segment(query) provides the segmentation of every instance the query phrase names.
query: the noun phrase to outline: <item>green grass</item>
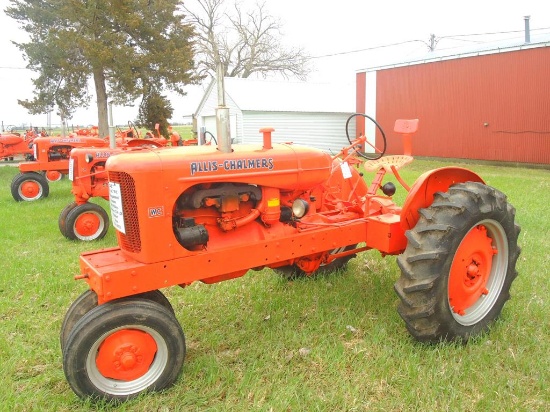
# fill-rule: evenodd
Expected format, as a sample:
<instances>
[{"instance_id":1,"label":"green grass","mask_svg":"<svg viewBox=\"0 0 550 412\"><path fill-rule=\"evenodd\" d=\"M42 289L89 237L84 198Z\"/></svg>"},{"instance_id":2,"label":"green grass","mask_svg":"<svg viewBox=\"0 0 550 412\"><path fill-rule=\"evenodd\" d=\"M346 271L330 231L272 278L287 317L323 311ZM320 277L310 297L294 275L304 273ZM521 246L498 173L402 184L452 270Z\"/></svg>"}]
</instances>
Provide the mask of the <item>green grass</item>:
<instances>
[{"instance_id":1,"label":"green grass","mask_svg":"<svg viewBox=\"0 0 550 412\"><path fill-rule=\"evenodd\" d=\"M455 344L422 345L411 339L396 311L397 299L392 288L400 273L393 257L382 258L377 251L365 252L350 262L346 271L317 278L286 282L269 270L250 272L242 278L213 285L197 283L185 289L175 288L163 290L171 302L186 335L188 351L184 369L175 386L164 392L141 397L116 407L81 400L74 395L64 377L58 335L65 311L76 297L86 289L85 282L72 280L77 273L79 252L116 245L112 227L104 240L90 244L67 241L59 232L56 219L64 206L72 201L68 180L51 183L49 197L38 202L18 203L12 199L9 186L17 168L0 166L0 392L0 411L63 411L86 410L155 411L470 411L546 411L550 402L549 276L550 258L550 171L479 165L462 165L480 173L487 182L506 193L517 210L517 221L522 228L519 241L523 251L518 262L519 275L512 288L512 297L491 332L463 346ZM406 167L402 173L408 183L428 169L450 163L420 160ZM395 196L399 203L404 198L402 191ZM106 201L96 200L106 207Z\"/></svg>"}]
</instances>

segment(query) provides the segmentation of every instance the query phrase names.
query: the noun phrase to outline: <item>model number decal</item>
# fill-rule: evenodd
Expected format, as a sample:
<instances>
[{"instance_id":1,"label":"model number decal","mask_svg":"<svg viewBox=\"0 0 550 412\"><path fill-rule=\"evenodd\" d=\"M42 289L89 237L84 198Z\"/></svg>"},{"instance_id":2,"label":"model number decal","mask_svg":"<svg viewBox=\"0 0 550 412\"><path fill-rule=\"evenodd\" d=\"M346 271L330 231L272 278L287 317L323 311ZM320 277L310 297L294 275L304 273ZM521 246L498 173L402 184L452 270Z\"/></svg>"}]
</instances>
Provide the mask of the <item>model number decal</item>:
<instances>
[{"instance_id":1,"label":"model number decal","mask_svg":"<svg viewBox=\"0 0 550 412\"><path fill-rule=\"evenodd\" d=\"M163 206L158 206L160 207L152 207L148 208L148 214L149 218L160 217L164 215L164 210Z\"/></svg>"},{"instance_id":2,"label":"model number decal","mask_svg":"<svg viewBox=\"0 0 550 412\"><path fill-rule=\"evenodd\" d=\"M219 170L232 171L236 171L254 169L263 169L272 170L274 167L273 158L260 158L256 159L248 159L226 160L221 162L215 161L208 161L190 162L190 168L191 176L197 173L204 173L215 172Z\"/></svg>"}]
</instances>

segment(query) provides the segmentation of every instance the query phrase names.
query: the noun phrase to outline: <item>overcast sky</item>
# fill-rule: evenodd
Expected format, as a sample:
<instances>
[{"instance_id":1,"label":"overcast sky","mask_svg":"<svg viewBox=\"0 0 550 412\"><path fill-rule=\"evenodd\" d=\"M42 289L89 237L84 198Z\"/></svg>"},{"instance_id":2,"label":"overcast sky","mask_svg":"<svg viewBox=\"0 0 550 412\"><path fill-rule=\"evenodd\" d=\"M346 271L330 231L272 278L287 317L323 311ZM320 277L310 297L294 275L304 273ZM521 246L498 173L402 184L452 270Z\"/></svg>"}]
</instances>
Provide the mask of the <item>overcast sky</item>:
<instances>
[{"instance_id":1,"label":"overcast sky","mask_svg":"<svg viewBox=\"0 0 550 412\"><path fill-rule=\"evenodd\" d=\"M531 36L546 35L550 38L550 1L546 0L464 0L460 1L412 0L369 1L365 0L345 0L321 2L317 0L265 0L266 7L272 16L279 17L283 27L283 40L286 45L303 47L313 58L314 71L308 80L318 82L354 82L356 70L392 62L409 60L426 52L431 33L440 38L435 50L442 51L489 42L524 38L524 16L530 15ZM25 33L18 29L17 23L6 16L3 11L9 0L0 0L0 117L4 125L32 124L38 126L46 125L47 115L30 116L25 109L17 104L17 99L32 99L32 73L25 69L25 62L19 51L10 41L25 41ZM188 87L188 97L170 96L175 110L172 121L178 122L196 110L203 92L203 86ZM94 100L89 108L79 110L69 123L76 125L98 124ZM115 123L120 125L137 118L137 107L116 107L114 113ZM55 113L50 120L54 125L61 122ZM192 9L194 0L186 0L186 5ZM245 5L253 0L244 0Z\"/></svg>"}]
</instances>

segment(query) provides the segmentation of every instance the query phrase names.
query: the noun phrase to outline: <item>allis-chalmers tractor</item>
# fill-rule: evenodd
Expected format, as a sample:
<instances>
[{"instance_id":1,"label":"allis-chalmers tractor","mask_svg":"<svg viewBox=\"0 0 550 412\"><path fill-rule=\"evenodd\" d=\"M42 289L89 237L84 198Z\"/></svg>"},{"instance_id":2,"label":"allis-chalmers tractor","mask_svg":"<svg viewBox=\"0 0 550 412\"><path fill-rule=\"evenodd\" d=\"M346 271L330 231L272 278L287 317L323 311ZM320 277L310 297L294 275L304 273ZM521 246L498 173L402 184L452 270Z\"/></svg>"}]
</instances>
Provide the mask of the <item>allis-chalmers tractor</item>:
<instances>
[{"instance_id":1,"label":"allis-chalmers tractor","mask_svg":"<svg viewBox=\"0 0 550 412\"><path fill-rule=\"evenodd\" d=\"M74 197L74 201L66 206L61 212L58 221L60 232L67 238L71 240L91 241L103 238L107 233L109 226L109 217L106 211L99 204L88 201L94 197L99 197L109 201L108 177L105 167L106 162L109 157L120 153L151 149L166 146L168 141L157 132L157 137L135 138L128 140L119 137L115 148L106 147L98 148L74 148L70 153L68 177L72 182L72 193ZM171 145L178 146L179 139L171 139Z\"/></svg>"},{"instance_id":2,"label":"allis-chalmers tractor","mask_svg":"<svg viewBox=\"0 0 550 412\"><path fill-rule=\"evenodd\" d=\"M13 133L0 133L0 159L4 159L6 161L11 160L18 155L23 155L28 161L32 156L32 145L35 135L31 133L26 133L23 137L18 133Z\"/></svg>"},{"instance_id":3,"label":"allis-chalmers tractor","mask_svg":"<svg viewBox=\"0 0 550 412\"><path fill-rule=\"evenodd\" d=\"M120 153L151 149L153 147L162 147L162 144L143 144L150 140L141 139L141 146L109 148L74 148L70 153L68 177L72 182L72 193L74 197L74 201L66 206L59 215L58 224L61 233L67 238L71 240L91 241L103 238L107 233L109 226L109 217L106 211L99 204L88 201L93 197L97 197L109 200L108 176L105 167L106 162L109 157Z\"/></svg>"},{"instance_id":4,"label":"allis-chalmers tractor","mask_svg":"<svg viewBox=\"0 0 550 412\"><path fill-rule=\"evenodd\" d=\"M68 137L44 137L36 138L33 143L34 161L19 163L20 173L13 178L11 185L11 191L13 198L17 201L32 201L47 197L49 193L49 186L48 181L58 181L65 175L69 173L69 163L71 150L84 147L97 149L104 148L105 153L109 153L109 140L98 137L87 129L82 129ZM153 146L158 147L166 145L167 140L163 137L148 139L139 138L139 133L133 124L129 121L129 128L125 130L119 130L116 137L116 147L123 148L145 146Z\"/></svg>"},{"instance_id":5,"label":"allis-chalmers tractor","mask_svg":"<svg viewBox=\"0 0 550 412\"><path fill-rule=\"evenodd\" d=\"M69 169L69 155L71 150L76 147L104 147L108 146L108 142L103 139L95 137L82 136L74 137L50 137L39 137L33 140L33 152L34 160L20 163L19 166L20 173L14 176L11 185L11 191L13 198L17 201L32 201L49 196L49 186L48 181L56 181L61 179L63 175L68 173Z\"/></svg>"},{"instance_id":6,"label":"allis-chalmers tractor","mask_svg":"<svg viewBox=\"0 0 550 412\"><path fill-rule=\"evenodd\" d=\"M146 391L163 389L173 384L181 371L186 351L184 334L171 305L159 289L176 285L184 287L198 280L209 284L243 276L250 269L272 268L287 277L307 276L342 267L359 252L375 248L383 255L396 255L401 274L394 287L400 300L398 310L412 336L422 342L464 341L487 330L509 297L509 291L516 272L519 227L515 224L515 211L504 194L486 184L476 173L459 167L447 167L426 172L409 188L399 175L399 168L413 160L409 155L382 156L385 150L385 134L380 130L374 155L363 166L370 176L368 184L358 169L358 155L369 141L364 135L354 140L336 156L311 148L290 144L271 144L271 129L263 129L263 145L229 145L166 148L113 155L106 163L111 213L119 246L81 254L79 279L85 280L89 288L67 310L60 333L64 373L71 387L78 396L122 401ZM386 173L391 173L409 192L402 208L392 202L395 184L382 182ZM397 120L395 131L404 135L406 155L418 121Z\"/></svg>"}]
</instances>

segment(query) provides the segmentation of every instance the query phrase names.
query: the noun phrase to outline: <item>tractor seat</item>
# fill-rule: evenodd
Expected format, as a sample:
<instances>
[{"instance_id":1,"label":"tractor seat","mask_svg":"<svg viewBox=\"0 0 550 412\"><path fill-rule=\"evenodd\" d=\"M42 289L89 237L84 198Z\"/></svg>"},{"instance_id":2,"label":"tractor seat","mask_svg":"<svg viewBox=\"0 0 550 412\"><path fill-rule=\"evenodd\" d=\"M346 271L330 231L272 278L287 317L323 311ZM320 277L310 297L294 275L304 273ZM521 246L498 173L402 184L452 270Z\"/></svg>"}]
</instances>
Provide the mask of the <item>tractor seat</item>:
<instances>
[{"instance_id":1,"label":"tractor seat","mask_svg":"<svg viewBox=\"0 0 550 412\"><path fill-rule=\"evenodd\" d=\"M413 161L413 157L406 155L392 155L388 156L385 156L375 160L367 160L364 164L364 170L371 172L375 172L383 168L387 173L393 173L392 166L397 170Z\"/></svg>"}]
</instances>

